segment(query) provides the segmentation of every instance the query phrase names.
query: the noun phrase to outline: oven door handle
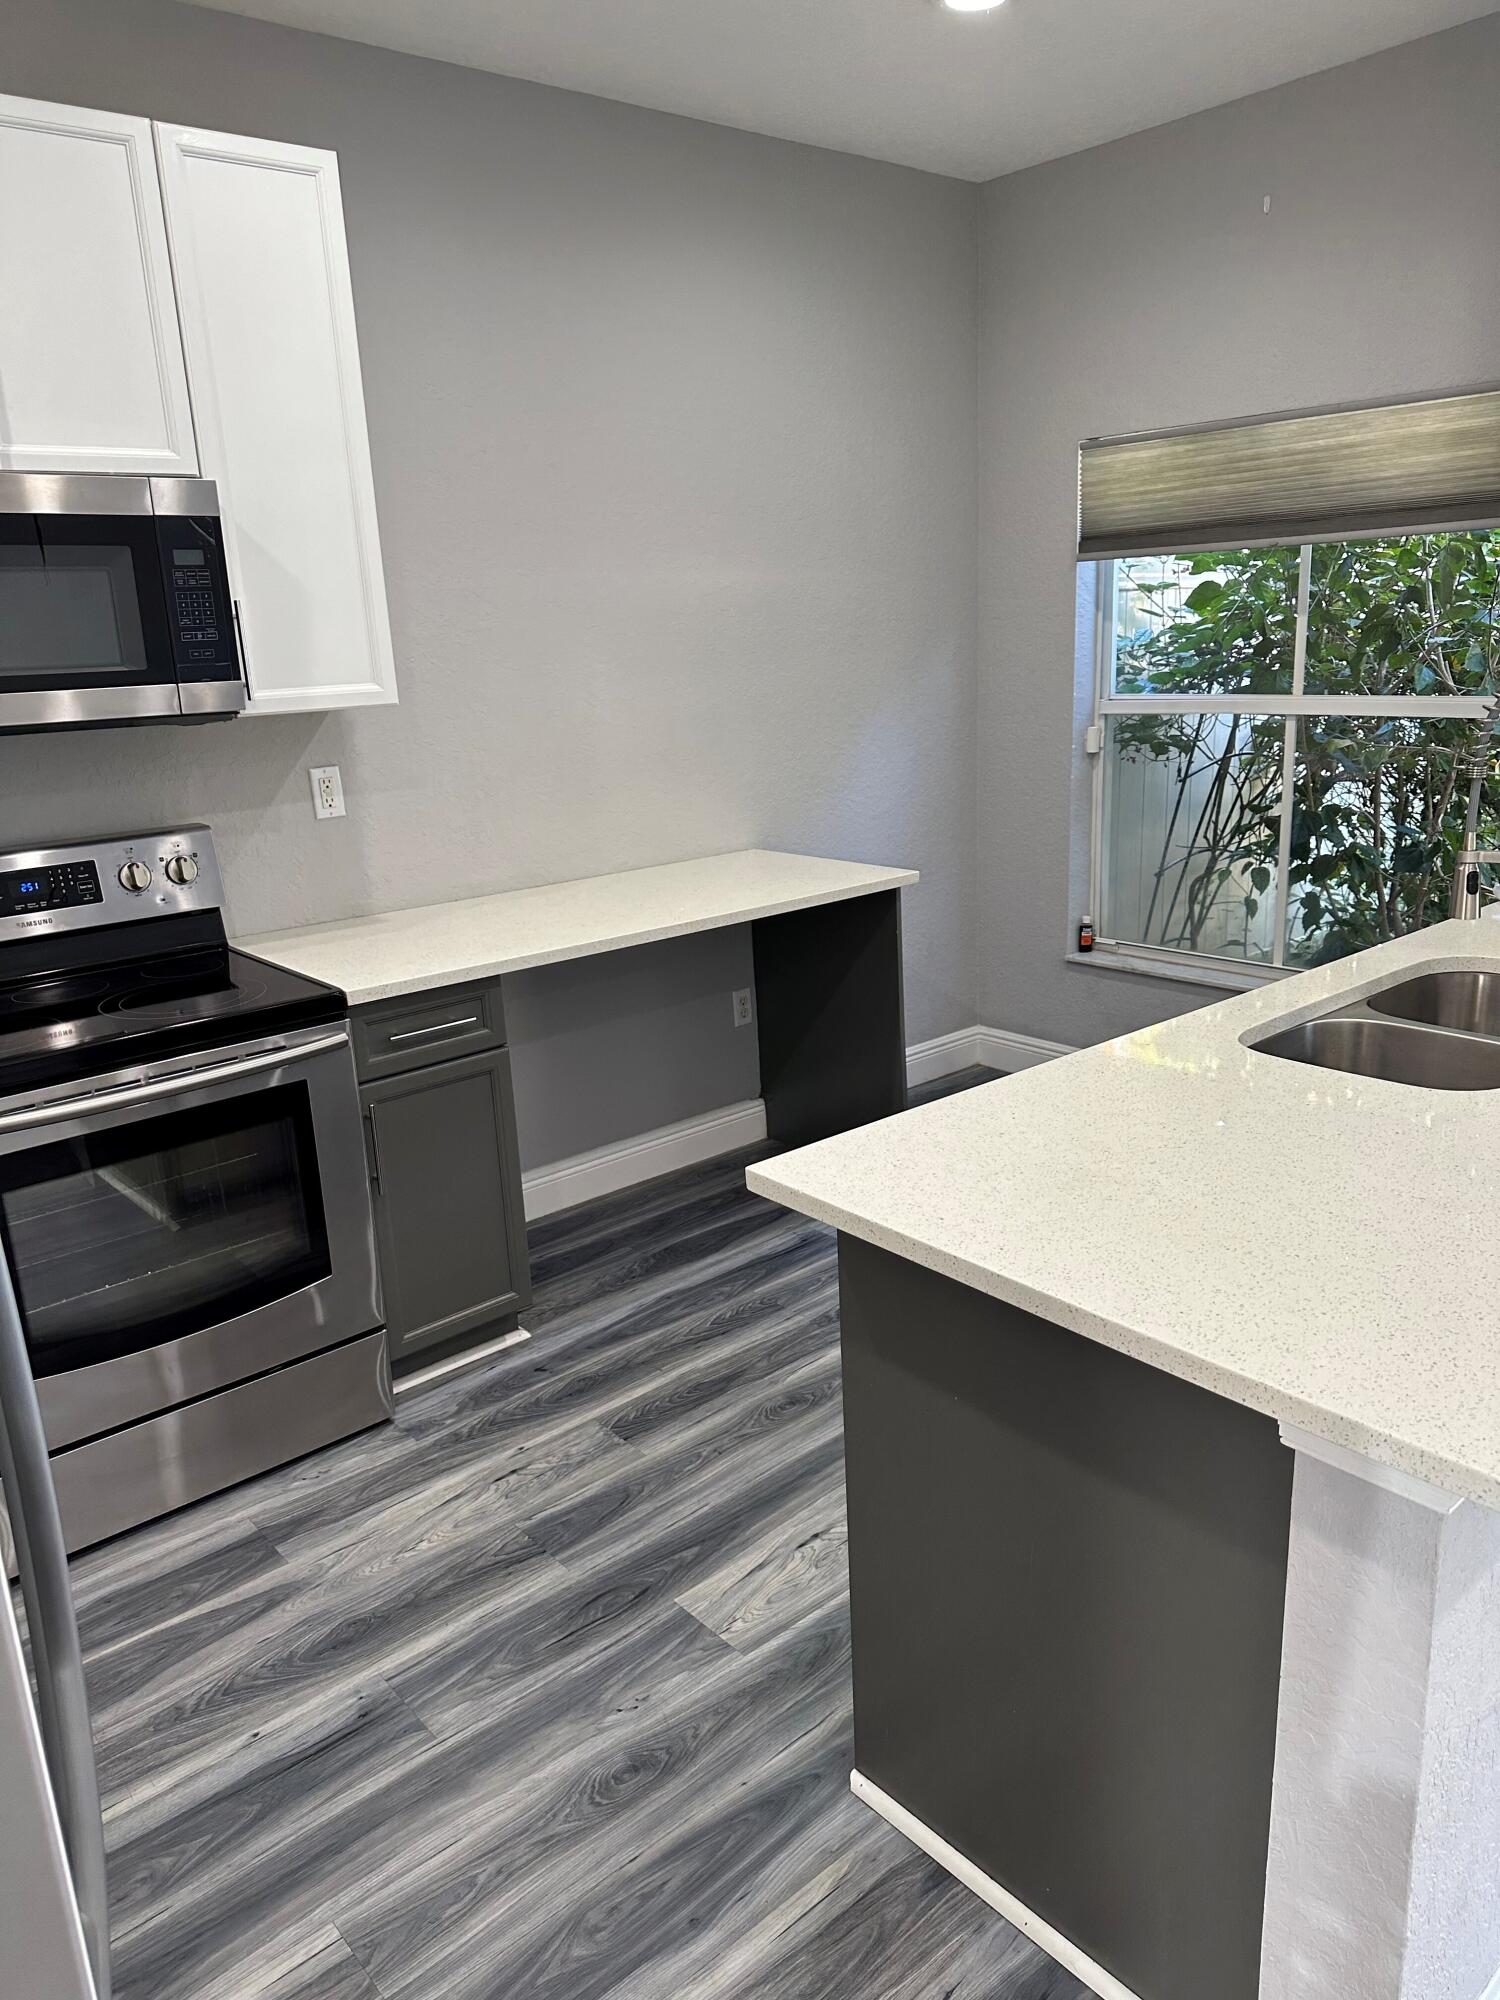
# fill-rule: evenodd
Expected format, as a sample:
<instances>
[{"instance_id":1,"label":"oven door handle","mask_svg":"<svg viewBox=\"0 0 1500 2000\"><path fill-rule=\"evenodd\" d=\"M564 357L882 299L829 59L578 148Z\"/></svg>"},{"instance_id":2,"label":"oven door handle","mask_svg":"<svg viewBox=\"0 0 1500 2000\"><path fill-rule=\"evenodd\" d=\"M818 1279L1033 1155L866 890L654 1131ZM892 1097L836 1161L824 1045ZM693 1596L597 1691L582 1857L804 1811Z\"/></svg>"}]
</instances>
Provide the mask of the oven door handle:
<instances>
[{"instance_id":1,"label":"oven door handle","mask_svg":"<svg viewBox=\"0 0 1500 2000\"><path fill-rule=\"evenodd\" d=\"M285 1045L226 1063L207 1065L148 1082L33 1106L0 1115L0 1131L27 1130L47 1124L88 1117L224 1083L348 1046L348 1031L344 1030L303 1043Z\"/></svg>"}]
</instances>

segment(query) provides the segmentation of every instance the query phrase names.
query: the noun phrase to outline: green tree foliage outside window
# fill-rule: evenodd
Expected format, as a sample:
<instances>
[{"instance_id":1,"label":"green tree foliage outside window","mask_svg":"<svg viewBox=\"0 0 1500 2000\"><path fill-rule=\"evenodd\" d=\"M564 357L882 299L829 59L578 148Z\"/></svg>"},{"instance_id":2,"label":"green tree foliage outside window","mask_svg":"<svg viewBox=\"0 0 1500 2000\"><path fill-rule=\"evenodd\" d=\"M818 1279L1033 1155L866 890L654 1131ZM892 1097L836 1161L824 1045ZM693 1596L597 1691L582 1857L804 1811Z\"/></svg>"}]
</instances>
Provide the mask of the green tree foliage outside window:
<instances>
[{"instance_id":1,"label":"green tree foliage outside window","mask_svg":"<svg viewBox=\"0 0 1500 2000\"><path fill-rule=\"evenodd\" d=\"M1294 681L1300 549L1278 548L1183 557L1172 563L1119 564L1121 592L1130 604L1115 646L1109 753L1123 764L1144 760L1166 775L1159 820L1143 843L1134 942L1315 964L1403 934L1445 916L1450 877L1472 804L1485 845L1500 827L1500 785L1495 778L1494 709L1480 719L1449 708L1454 700L1494 700L1500 685L1500 533L1467 533L1315 545L1311 549L1306 657L1300 687ZM1275 699L1295 693L1327 699L1327 711L1311 715L1225 713L1224 697ZM1275 952L1266 929L1287 817L1289 821L1286 935ZM1219 700L1217 712L1128 712L1131 697L1195 695ZM1377 703L1424 697L1423 714L1340 713L1344 697ZM1283 797L1288 730L1294 731L1291 797Z\"/></svg>"}]
</instances>

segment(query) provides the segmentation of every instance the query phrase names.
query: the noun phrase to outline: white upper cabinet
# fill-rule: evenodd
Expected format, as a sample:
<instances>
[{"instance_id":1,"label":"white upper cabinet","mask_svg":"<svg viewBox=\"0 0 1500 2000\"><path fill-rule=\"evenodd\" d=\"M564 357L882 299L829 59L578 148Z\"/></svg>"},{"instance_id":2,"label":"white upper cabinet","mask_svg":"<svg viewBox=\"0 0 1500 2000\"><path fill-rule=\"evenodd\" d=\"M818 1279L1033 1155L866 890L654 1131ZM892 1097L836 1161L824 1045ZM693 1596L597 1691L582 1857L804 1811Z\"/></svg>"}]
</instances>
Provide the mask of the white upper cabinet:
<instances>
[{"instance_id":1,"label":"white upper cabinet","mask_svg":"<svg viewBox=\"0 0 1500 2000\"><path fill-rule=\"evenodd\" d=\"M336 154L172 125L157 125L157 142L203 475L217 481L254 712L271 713L393 702L396 693Z\"/></svg>"},{"instance_id":2,"label":"white upper cabinet","mask_svg":"<svg viewBox=\"0 0 1500 2000\"><path fill-rule=\"evenodd\" d=\"M0 470L194 475L198 467L150 124L144 119L0 96Z\"/></svg>"}]
</instances>

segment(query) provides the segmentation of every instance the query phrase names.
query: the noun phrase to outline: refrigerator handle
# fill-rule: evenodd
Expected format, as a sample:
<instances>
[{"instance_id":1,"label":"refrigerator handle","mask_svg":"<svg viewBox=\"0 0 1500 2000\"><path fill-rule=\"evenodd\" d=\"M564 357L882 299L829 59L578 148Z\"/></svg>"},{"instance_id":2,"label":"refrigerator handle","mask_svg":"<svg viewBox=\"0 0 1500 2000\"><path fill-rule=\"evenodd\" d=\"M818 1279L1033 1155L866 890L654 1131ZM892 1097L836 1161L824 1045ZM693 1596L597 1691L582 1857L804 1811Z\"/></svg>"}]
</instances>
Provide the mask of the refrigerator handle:
<instances>
[{"instance_id":1,"label":"refrigerator handle","mask_svg":"<svg viewBox=\"0 0 1500 2000\"><path fill-rule=\"evenodd\" d=\"M10 1270L0 1242L0 1477L6 1493L37 1684L39 1721L98 2000L110 2000L109 1927L103 1827L81 1644L71 1591L66 1553L36 1389Z\"/></svg>"}]
</instances>

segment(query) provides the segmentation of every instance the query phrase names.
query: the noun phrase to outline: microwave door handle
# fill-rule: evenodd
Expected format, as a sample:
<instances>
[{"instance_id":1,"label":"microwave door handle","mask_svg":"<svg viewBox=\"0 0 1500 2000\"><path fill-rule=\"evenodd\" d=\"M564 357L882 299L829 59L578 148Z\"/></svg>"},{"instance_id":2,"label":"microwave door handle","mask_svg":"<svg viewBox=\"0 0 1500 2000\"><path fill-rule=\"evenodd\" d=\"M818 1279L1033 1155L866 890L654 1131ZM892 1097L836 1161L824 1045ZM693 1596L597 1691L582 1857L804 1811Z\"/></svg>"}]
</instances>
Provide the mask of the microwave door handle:
<instances>
[{"instance_id":1,"label":"microwave door handle","mask_svg":"<svg viewBox=\"0 0 1500 2000\"><path fill-rule=\"evenodd\" d=\"M110 2000L108 1904L103 1825L81 1645L63 1535L36 1390L10 1270L0 1250L0 1475L6 1492L37 1682L39 1723L73 1881L97 2000Z\"/></svg>"}]
</instances>

